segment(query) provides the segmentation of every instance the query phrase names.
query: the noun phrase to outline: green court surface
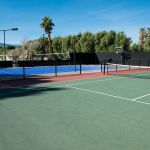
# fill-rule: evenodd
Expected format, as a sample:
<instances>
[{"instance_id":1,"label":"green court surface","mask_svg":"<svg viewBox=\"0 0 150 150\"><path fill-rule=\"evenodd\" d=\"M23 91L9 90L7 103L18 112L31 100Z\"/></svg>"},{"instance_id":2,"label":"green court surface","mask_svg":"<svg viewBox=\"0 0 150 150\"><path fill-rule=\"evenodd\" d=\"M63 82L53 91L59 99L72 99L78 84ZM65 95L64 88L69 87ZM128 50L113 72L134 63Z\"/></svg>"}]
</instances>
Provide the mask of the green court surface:
<instances>
[{"instance_id":1,"label":"green court surface","mask_svg":"<svg viewBox=\"0 0 150 150\"><path fill-rule=\"evenodd\" d=\"M30 86L14 88L4 90L0 90L0 150L149 150L150 148L150 79L113 76L106 77L81 80L39 84Z\"/></svg>"}]
</instances>

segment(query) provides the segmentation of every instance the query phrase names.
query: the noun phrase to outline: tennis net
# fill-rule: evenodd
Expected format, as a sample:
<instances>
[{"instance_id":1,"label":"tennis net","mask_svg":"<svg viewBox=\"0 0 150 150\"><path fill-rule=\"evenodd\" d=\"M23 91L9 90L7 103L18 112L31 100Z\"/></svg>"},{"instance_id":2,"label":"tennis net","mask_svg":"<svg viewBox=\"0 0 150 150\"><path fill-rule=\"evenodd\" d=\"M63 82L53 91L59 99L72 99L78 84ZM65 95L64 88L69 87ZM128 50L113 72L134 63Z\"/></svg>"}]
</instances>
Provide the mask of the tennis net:
<instances>
[{"instance_id":1,"label":"tennis net","mask_svg":"<svg viewBox=\"0 0 150 150\"><path fill-rule=\"evenodd\" d=\"M105 67L105 74L107 73L109 75L114 75L125 76L130 77L143 78L147 78L145 79L149 78L150 80L150 67L148 66L139 66L129 65L115 64L111 63L107 63Z\"/></svg>"}]
</instances>

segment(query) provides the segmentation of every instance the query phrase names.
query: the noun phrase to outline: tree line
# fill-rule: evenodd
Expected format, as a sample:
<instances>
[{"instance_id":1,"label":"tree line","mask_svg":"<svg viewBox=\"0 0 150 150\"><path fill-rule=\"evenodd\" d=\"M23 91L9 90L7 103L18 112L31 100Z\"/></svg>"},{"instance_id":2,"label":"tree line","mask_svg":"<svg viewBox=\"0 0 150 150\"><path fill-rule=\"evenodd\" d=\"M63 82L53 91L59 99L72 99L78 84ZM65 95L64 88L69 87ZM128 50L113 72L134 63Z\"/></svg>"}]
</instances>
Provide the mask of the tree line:
<instances>
[{"instance_id":1,"label":"tree line","mask_svg":"<svg viewBox=\"0 0 150 150\"><path fill-rule=\"evenodd\" d=\"M130 52L138 52L136 51L150 52L150 32L148 29L148 31L145 37L144 36L144 41L141 41L141 37L140 36L139 39L139 43L133 43L130 37L127 36L124 32L106 31L98 32L94 34L95 33L87 32L83 33L79 33L75 35L69 35L64 37L60 36L55 37L51 39L51 51L55 53L75 52L80 52L84 53L93 52L99 53L100 52L115 52L115 47L122 47L125 51ZM29 45L29 49L35 53L40 54L42 54L49 53L48 38L44 37L42 37L38 39L33 41L30 41L28 45ZM141 32L140 35L141 36Z\"/></svg>"},{"instance_id":2,"label":"tree line","mask_svg":"<svg viewBox=\"0 0 150 150\"><path fill-rule=\"evenodd\" d=\"M60 36L56 37L53 38L53 51L56 52L75 52L73 51L86 53L89 52L113 52L116 46L117 47L123 47L123 49L129 51L130 49L131 43L131 39L128 37L122 32L116 33L115 31L111 31L107 32L108 31L101 31L103 32L98 32L95 34L94 34L90 32L80 33L76 35L71 35L63 37Z\"/></svg>"},{"instance_id":3,"label":"tree line","mask_svg":"<svg viewBox=\"0 0 150 150\"><path fill-rule=\"evenodd\" d=\"M91 52L115 52L115 47L121 47L126 51L130 52L141 51L150 52L150 28L141 28L139 32L139 43L133 43L131 38L127 36L124 32L108 31L103 31L95 33L87 32L83 33L79 33L75 35L70 35L62 37L63 36L57 36L53 38L51 36L52 31L54 26L55 26L52 20L52 19L47 16L45 16L40 24L41 28L44 30L45 36L43 36L38 39L30 41L26 40L22 41L21 45L16 48L16 47L9 45L6 48L7 51L9 55L14 55L15 59L16 58L20 55L27 55L27 59L31 57L32 54L46 54L53 53L78 52L86 53ZM0 46L0 55L4 53L4 49L3 46Z\"/></svg>"},{"instance_id":4,"label":"tree line","mask_svg":"<svg viewBox=\"0 0 150 150\"><path fill-rule=\"evenodd\" d=\"M51 34L54 24L52 21L52 19L46 16L41 24L41 26L48 35L49 50L49 54L51 49L51 52L75 52L73 51L80 52L113 52L115 51L115 47L121 47L126 51L150 51L150 28L144 29L146 28L141 28L140 30L139 43L137 44L132 42L131 38L124 34L124 32L120 32L118 33L114 31L106 31L98 32L94 34L90 32L80 33L76 35L69 35L65 37L63 37L59 36L55 37L51 40Z\"/></svg>"}]
</instances>

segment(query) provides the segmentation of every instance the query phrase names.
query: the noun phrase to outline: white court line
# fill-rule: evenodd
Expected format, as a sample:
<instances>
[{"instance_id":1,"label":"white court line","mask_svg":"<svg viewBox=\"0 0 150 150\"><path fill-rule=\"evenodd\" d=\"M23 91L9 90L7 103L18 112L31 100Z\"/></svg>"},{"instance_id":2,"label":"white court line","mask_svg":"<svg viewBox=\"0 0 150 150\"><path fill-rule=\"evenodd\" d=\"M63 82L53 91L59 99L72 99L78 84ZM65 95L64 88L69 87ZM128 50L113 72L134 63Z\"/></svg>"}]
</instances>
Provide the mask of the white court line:
<instances>
[{"instance_id":1,"label":"white court line","mask_svg":"<svg viewBox=\"0 0 150 150\"><path fill-rule=\"evenodd\" d=\"M113 78L107 79L108 78L94 81L83 82L75 83L68 84L58 85L53 85L55 86L51 85L53 86L49 86L47 87L54 88L59 88L69 86L79 85L86 84L95 83L100 82L104 82L108 81L115 80L123 78L124 77L115 77L117 78ZM73 81L75 80L70 80ZM64 80L63 82L65 82ZM59 83L58 81L57 83Z\"/></svg>"},{"instance_id":2,"label":"white court line","mask_svg":"<svg viewBox=\"0 0 150 150\"><path fill-rule=\"evenodd\" d=\"M106 96L115 98L120 99L126 100L132 102L139 103L147 105L150 105L150 103L143 102L139 101L136 101L132 99L127 98L114 95L113 95L106 93L94 91L86 89L76 87L67 85L65 86L67 87L78 90L92 93L101 95L105 95Z\"/></svg>"},{"instance_id":3,"label":"white court line","mask_svg":"<svg viewBox=\"0 0 150 150\"><path fill-rule=\"evenodd\" d=\"M97 94L102 95L103 95L116 98L127 100L131 100L130 101L133 99L130 99L118 96L105 93L101 92L94 91L86 89L76 87L68 85L65 86L68 87L82 91L84 91Z\"/></svg>"},{"instance_id":4,"label":"white court line","mask_svg":"<svg viewBox=\"0 0 150 150\"><path fill-rule=\"evenodd\" d=\"M139 99L143 99L142 98L150 96L150 93L146 94L142 96L137 97L131 100L135 101Z\"/></svg>"},{"instance_id":5,"label":"white court line","mask_svg":"<svg viewBox=\"0 0 150 150\"><path fill-rule=\"evenodd\" d=\"M150 103L139 101L135 100L131 100L134 102L143 104L148 105L150 105Z\"/></svg>"}]
</instances>

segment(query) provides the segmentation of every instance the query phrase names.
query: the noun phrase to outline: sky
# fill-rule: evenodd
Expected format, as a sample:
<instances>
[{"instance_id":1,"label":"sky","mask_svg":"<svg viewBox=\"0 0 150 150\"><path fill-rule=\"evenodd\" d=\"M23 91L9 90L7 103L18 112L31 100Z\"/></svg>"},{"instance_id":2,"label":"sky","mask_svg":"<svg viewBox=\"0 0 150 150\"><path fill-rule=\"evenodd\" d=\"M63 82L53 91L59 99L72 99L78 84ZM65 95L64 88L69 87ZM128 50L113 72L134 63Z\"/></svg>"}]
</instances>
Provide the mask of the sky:
<instances>
[{"instance_id":1,"label":"sky","mask_svg":"<svg viewBox=\"0 0 150 150\"><path fill-rule=\"evenodd\" d=\"M6 43L13 44L19 44L25 40L32 40L41 37L44 32L40 25L44 16L48 16L52 19L55 26L52 32L52 37L59 36L63 36L76 34L80 32L84 32L88 31L94 33L105 30L107 31L114 30L117 32L123 31L128 37L131 37L133 42L138 42L139 34L139 29L142 27L150 27L150 0L0 0L0 30L13 28L16 27L20 30L16 31L17 32L10 31L6 33ZM0 43L3 43L3 32L0 32Z\"/></svg>"}]
</instances>

